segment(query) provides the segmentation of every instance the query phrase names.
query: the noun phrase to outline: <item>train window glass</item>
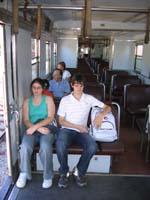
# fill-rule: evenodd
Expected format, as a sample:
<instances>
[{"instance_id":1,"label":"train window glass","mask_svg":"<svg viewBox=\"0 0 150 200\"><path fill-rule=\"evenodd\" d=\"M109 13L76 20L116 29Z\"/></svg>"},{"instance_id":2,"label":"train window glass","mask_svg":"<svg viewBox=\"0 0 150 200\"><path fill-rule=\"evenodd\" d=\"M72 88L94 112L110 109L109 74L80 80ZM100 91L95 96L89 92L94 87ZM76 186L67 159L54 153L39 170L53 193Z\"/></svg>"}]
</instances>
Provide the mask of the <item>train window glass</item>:
<instances>
[{"instance_id":1,"label":"train window glass","mask_svg":"<svg viewBox=\"0 0 150 200\"><path fill-rule=\"evenodd\" d=\"M0 24L0 171L1 169L0 178L0 194L8 175L8 167L7 160L6 143L5 125L4 120L5 116L5 112L6 113L4 109L5 109L4 105L5 99L5 65L5 61L4 56L5 58L4 45L4 29L3 25Z\"/></svg>"},{"instance_id":2,"label":"train window glass","mask_svg":"<svg viewBox=\"0 0 150 200\"><path fill-rule=\"evenodd\" d=\"M50 71L51 73L51 43L48 41L47 40L45 44L46 52L46 65L45 63L46 68L45 71L46 69L46 73L47 75Z\"/></svg>"},{"instance_id":3,"label":"train window glass","mask_svg":"<svg viewBox=\"0 0 150 200\"><path fill-rule=\"evenodd\" d=\"M141 72L142 65L143 53L143 45L142 44L138 44L137 46L136 44L135 51L135 71Z\"/></svg>"},{"instance_id":4,"label":"train window glass","mask_svg":"<svg viewBox=\"0 0 150 200\"><path fill-rule=\"evenodd\" d=\"M36 63L37 59L37 44L36 39L31 39L31 48L32 58L31 63L34 64Z\"/></svg>"},{"instance_id":5,"label":"train window glass","mask_svg":"<svg viewBox=\"0 0 150 200\"><path fill-rule=\"evenodd\" d=\"M32 72L32 79L37 78L35 77L39 76L39 71L40 55L40 40L35 39L31 39L31 51L32 55L31 56Z\"/></svg>"},{"instance_id":6,"label":"train window glass","mask_svg":"<svg viewBox=\"0 0 150 200\"><path fill-rule=\"evenodd\" d=\"M54 63L54 66L56 66L57 60L57 43L54 43L53 46L53 51L54 61L53 65Z\"/></svg>"}]
</instances>

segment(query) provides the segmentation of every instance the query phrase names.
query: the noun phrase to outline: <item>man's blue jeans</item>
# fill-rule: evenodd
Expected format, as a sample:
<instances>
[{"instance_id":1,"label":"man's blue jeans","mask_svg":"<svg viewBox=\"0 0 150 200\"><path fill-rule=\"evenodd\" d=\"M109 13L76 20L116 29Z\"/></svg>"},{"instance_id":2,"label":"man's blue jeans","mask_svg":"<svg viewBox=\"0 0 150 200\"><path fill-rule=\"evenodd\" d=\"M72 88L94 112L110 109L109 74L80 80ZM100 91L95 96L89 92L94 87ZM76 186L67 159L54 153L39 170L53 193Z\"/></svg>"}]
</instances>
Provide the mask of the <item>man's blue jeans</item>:
<instances>
[{"instance_id":1,"label":"man's blue jeans","mask_svg":"<svg viewBox=\"0 0 150 200\"><path fill-rule=\"evenodd\" d=\"M69 170L68 163L68 149L71 144L74 143L78 145L83 149L83 153L81 156L77 165L77 168L79 172L80 177L81 176L85 175L86 172L89 165L90 160L97 150L97 146L96 142L92 139L90 135L86 133L81 133L74 130L63 128L62 130L61 128L56 142L56 149L58 158L60 165L60 169L59 167L60 174L66 175Z\"/></svg>"}]
</instances>

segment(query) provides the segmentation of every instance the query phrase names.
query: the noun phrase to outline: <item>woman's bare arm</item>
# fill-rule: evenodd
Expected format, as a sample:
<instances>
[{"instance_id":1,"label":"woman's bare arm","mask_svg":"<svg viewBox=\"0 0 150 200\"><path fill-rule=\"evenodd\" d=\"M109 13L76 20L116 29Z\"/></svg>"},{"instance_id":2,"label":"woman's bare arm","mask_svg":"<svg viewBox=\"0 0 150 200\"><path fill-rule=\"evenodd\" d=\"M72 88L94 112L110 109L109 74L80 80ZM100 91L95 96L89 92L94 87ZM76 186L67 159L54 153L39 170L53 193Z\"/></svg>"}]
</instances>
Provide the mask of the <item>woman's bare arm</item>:
<instances>
[{"instance_id":1,"label":"woman's bare arm","mask_svg":"<svg viewBox=\"0 0 150 200\"><path fill-rule=\"evenodd\" d=\"M53 121L55 113L55 105L53 99L50 97L46 96L46 100L48 111L48 117L46 119L42 120L39 122L35 124L33 124L29 121L28 110L28 101L25 102L23 107L24 109L23 113L24 123L28 128L27 130L27 134L32 134L37 130L43 133L43 134L47 134L48 132L49 131L45 128L43 127L49 124Z\"/></svg>"}]
</instances>

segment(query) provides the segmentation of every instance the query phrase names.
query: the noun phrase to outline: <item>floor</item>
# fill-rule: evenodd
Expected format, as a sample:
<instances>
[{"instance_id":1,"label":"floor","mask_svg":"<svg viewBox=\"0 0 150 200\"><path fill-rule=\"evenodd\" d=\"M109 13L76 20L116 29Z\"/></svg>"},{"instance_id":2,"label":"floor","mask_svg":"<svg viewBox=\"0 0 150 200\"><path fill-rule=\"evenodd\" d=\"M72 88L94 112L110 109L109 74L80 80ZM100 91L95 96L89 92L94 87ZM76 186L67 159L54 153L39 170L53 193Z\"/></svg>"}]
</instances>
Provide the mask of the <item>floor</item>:
<instances>
[{"instance_id":1,"label":"floor","mask_svg":"<svg viewBox=\"0 0 150 200\"><path fill-rule=\"evenodd\" d=\"M33 180L32 181L28 183L26 187L22 189L14 188L12 195L10 199L11 200L25 200L29 199L34 200L34 199L39 200L43 199L46 200L50 200L48 199L55 200L59 199L64 200L77 200L75 199L82 200L84 199L89 200L134 200L132 199L141 200L148 200L150 196L150 192L149 188L150 182L150 177L144 178L146 177L134 177L120 176L116 176L88 175L87 179L88 183L87 187L83 188L79 188L76 184L73 179L73 177L70 177L68 189L62 189L58 188L57 184L58 180L58 176L55 176L52 188L43 190L41 186L42 182L42 176L41 174L37 174L33 176Z\"/></svg>"},{"instance_id":2,"label":"floor","mask_svg":"<svg viewBox=\"0 0 150 200\"><path fill-rule=\"evenodd\" d=\"M127 174L150 175L150 162L146 163L145 160L145 151L142 152L142 154L139 150L139 132L136 126L134 129L130 127L130 122L127 126L127 124L123 124L121 125L120 138L123 143L124 143L125 147L125 151L123 155L122 156L118 156L118 158L116 162L113 162L113 166L112 170L114 174Z\"/></svg>"}]
</instances>

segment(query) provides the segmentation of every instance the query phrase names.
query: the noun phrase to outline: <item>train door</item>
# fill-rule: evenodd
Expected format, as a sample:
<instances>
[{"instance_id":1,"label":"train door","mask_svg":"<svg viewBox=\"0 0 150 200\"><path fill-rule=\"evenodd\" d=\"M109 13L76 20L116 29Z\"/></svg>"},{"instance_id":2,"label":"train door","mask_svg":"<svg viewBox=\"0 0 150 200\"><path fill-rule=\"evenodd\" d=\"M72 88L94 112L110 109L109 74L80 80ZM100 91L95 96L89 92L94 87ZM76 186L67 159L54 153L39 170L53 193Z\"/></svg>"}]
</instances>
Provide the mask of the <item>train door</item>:
<instances>
[{"instance_id":1,"label":"train door","mask_svg":"<svg viewBox=\"0 0 150 200\"><path fill-rule=\"evenodd\" d=\"M18 145L19 141L18 134L18 121L19 117L17 104L16 100L17 94L16 96L17 90L16 65L17 65L15 51L16 53L16 36L12 36L11 26L9 25L0 25L1 35L1 60L3 65L0 67L4 70L2 70L2 76L4 92L3 100L4 102L4 122L6 129L6 141L7 157L8 173L9 185L7 181L7 187L12 185L14 182L16 178L18 171L18 163L17 165L18 157Z\"/></svg>"}]
</instances>

